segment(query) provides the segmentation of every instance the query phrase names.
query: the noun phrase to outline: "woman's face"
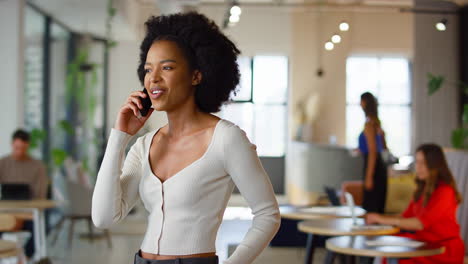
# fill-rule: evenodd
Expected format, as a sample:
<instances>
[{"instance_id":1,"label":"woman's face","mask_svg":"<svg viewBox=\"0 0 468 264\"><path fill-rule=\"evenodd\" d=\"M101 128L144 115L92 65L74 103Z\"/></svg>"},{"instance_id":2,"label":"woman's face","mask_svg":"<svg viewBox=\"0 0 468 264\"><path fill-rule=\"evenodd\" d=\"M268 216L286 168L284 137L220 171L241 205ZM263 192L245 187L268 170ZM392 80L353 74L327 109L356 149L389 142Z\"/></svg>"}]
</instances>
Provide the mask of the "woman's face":
<instances>
[{"instance_id":1,"label":"woman's face","mask_svg":"<svg viewBox=\"0 0 468 264\"><path fill-rule=\"evenodd\" d=\"M416 159L415 166L416 174L419 180L426 180L429 176L430 171L429 170L427 166L426 161L424 155L422 151L418 151L416 154Z\"/></svg>"},{"instance_id":2,"label":"woman's face","mask_svg":"<svg viewBox=\"0 0 468 264\"><path fill-rule=\"evenodd\" d=\"M364 110L365 106L365 101L363 100L361 100L360 103L361 108Z\"/></svg>"},{"instance_id":3,"label":"woman's face","mask_svg":"<svg viewBox=\"0 0 468 264\"><path fill-rule=\"evenodd\" d=\"M196 71L191 70L190 66L182 51L175 42L165 40L161 40L153 43L148 52L144 68L145 72L144 85L151 99L152 103L154 109L160 111L170 111L179 107L194 99L194 85L198 84L202 76Z\"/></svg>"}]
</instances>

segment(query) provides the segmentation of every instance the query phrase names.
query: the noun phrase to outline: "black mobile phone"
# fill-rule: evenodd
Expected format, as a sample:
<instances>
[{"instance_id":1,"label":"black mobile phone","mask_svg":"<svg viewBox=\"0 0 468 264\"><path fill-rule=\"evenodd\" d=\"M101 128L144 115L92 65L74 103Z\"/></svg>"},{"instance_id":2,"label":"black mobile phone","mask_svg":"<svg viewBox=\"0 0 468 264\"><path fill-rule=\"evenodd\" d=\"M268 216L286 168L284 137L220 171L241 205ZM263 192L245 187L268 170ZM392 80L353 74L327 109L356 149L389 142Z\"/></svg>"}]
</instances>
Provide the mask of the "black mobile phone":
<instances>
[{"instance_id":1,"label":"black mobile phone","mask_svg":"<svg viewBox=\"0 0 468 264\"><path fill-rule=\"evenodd\" d=\"M146 116L148 114L150 107L151 109L152 104L151 100L147 91L144 87L142 91L147 95L145 98L140 97L143 108L144 109L140 109L140 112L142 116Z\"/></svg>"}]
</instances>

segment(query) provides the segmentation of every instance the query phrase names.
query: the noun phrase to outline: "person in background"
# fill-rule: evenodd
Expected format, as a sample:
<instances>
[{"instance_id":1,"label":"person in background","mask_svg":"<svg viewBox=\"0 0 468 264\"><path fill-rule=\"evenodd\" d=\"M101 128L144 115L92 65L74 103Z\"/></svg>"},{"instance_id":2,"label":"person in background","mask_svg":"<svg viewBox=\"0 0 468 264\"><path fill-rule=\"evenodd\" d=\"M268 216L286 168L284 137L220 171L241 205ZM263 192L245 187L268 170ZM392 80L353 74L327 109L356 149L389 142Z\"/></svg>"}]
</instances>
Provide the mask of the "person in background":
<instances>
[{"instance_id":1,"label":"person in background","mask_svg":"<svg viewBox=\"0 0 468 264\"><path fill-rule=\"evenodd\" d=\"M46 199L48 183L48 179L45 165L39 160L34 159L28 154L28 150L30 141L30 136L28 132L18 129L13 133L12 140L12 153L0 159L0 184L25 184L29 185L32 199ZM31 236L25 247L25 253L28 258L32 257L34 253L34 245L32 217L27 217L23 215L17 218L21 221L24 220L22 229L27 230L31 232Z\"/></svg>"},{"instance_id":2,"label":"person in background","mask_svg":"<svg viewBox=\"0 0 468 264\"><path fill-rule=\"evenodd\" d=\"M364 179L363 202L362 207L368 212L372 212L383 213L385 208L385 204L387 189L387 169L381 155L382 151L387 149L385 138L385 134L382 128L378 115L378 103L376 98L371 93L367 92L361 95L361 106L366 116L366 120L364 130L359 136L359 149L363 156L364 160Z\"/></svg>"},{"instance_id":3,"label":"person in background","mask_svg":"<svg viewBox=\"0 0 468 264\"><path fill-rule=\"evenodd\" d=\"M460 234L460 228L456 218L457 207L461 200L461 195L457 190L454 178L448 167L443 151L438 145L432 144L424 144L417 148L415 168L416 172L416 181L417 187L413 195L413 199L401 216L394 217L371 213L366 216L366 222L369 224L377 224L392 225L413 233L405 232L399 235L421 241L439 244L445 247L445 251L443 254L427 257L421 257L404 260L400 260L399 263L406 264L418 263L425 264L433 263L458 264L463 263L464 253L464 244Z\"/></svg>"}]
</instances>

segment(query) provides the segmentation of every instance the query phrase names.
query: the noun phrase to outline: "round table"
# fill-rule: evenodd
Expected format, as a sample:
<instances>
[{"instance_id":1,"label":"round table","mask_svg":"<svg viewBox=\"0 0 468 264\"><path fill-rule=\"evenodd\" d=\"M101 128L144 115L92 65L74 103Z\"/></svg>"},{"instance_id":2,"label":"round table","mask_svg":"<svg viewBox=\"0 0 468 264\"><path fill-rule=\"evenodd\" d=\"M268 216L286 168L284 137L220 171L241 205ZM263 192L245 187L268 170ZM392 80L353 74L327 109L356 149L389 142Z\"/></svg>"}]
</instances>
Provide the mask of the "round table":
<instances>
[{"instance_id":1,"label":"round table","mask_svg":"<svg viewBox=\"0 0 468 264\"><path fill-rule=\"evenodd\" d=\"M396 227L387 227L389 228L382 227L382 229L354 229L353 226L355 225L365 225L365 220L361 218L356 219L356 224L354 224L352 218L337 218L335 219L319 219L303 221L298 224L298 229L303 232L317 235L334 236L356 236L360 235L369 236L387 235L399 233L400 229Z\"/></svg>"},{"instance_id":2,"label":"round table","mask_svg":"<svg viewBox=\"0 0 468 264\"><path fill-rule=\"evenodd\" d=\"M338 218L348 218L352 217L351 210L349 206L319 206L307 207L285 206L280 206L280 211L281 217L290 220L303 220L322 219L326 219L330 220ZM306 251L305 262L307 264L312 263L314 253L316 245L317 239L314 239L313 233L307 233ZM364 209L358 206L354 206L354 212L356 217L362 217L367 213Z\"/></svg>"},{"instance_id":3,"label":"round table","mask_svg":"<svg viewBox=\"0 0 468 264\"><path fill-rule=\"evenodd\" d=\"M342 254L356 256L378 257L378 256L387 258L389 264L397 264L399 259L416 257L431 256L441 254L445 251L445 248L437 245L427 243L421 244L423 243L408 238L395 236L379 236L375 237L363 236L342 236L340 237L331 238L326 241L326 248L331 251Z\"/></svg>"},{"instance_id":4,"label":"round table","mask_svg":"<svg viewBox=\"0 0 468 264\"><path fill-rule=\"evenodd\" d=\"M337 218L333 219L325 218L318 219L303 221L298 224L298 229L303 232L308 234L308 239L306 251L307 252L305 260L306 264L312 263L314 253L316 245L314 242L314 235L329 236L341 236L345 235L352 236L364 235L369 236L375 236L395 234L401 230L395 227L391 227L379 229L353 229L354 225L365 225L365 220L361 218L356 218L356 223L354 223L352 218ZM334 255L327 254L327 259L333 260Z\"/></svg>"},{"instance_id":5,"label":"round table","mask_svg":"<svg viewBox=\"0 0 468 264\"><path fill-rule=\"evenodd\" d=\"M337 218L347 218L352 217L351 212L349 206L326 206L304 207L282 206L281 205L280 210L281 217L293 220L298 220L321 219L326 218L330 219ZM354 209L356 217L362 217L367 213L364 209L360 207L355 207Z\"/></svg>"}]
</instances>

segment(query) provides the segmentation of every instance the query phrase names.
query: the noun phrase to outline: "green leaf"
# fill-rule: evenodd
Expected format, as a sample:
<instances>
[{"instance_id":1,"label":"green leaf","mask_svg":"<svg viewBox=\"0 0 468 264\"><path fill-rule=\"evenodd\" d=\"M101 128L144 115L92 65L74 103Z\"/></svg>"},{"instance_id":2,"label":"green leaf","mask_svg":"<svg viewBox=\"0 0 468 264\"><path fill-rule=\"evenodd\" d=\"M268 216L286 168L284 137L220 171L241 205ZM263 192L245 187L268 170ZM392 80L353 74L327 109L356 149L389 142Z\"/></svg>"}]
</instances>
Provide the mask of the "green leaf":
<instances>
[{"instance_id":1,"label":"green leaf","mask_svg":"<svg viewBox=\"0 0 468 264\"><path fill-rule=\"evenodd\" d=\"M118 42L114 41L108 41L107 44L108 48L113 48L117 46Z\"/></svg>"},{"instance_id":2,"label":"green leaf","mask_svg":"<svg viewBox=\"0 0 468 264\"><path fill-rule=\"evenodd\" d=\"M68 106L71 102L72 97L73 93L74 80L73 76L69 75L68 75L66 79L66 92L65 97L66 103Z\"/></svg>"},{"instance_id":3,"label":"green leaf","mask_svg":"<svg viewBox=\"0 0 468 264\"><path fill-rule=\"evenodd\" d=\"M88 57L88 52L85 50L81 50L78 55L77 59L75 60L77 60L77 64L80 65L86 62Z\"/></svg>"},{"instance_id":4,"label":"green leaf","mask_svg":"<svg viewBox=\"0 0 468 264\"><path fill-rule=\"evenodd\" d=\"M72 125L69 121L65 120L63 120L59 121L59 124L58 124L60 128L66 132L67 134L72 135L74 134L73 126Z\"/></svg>"},{"instance_id":5,"label":"green leaf","mask_svg":"<svg viewBox=\"0 0 468 264\"><path fill-rule=\"evenodd\" d=\"M35 128L35 129L32 130L30 134L31 134L31 138L34 138L39 140L43 140L45 138L46 134L46 132L44 130Z\"/></svg>"},{"instance_id":6,"label":"green leaf","mask_svg":"<svg viewBox=\"0 0 468 264\"><path fill-rule=\"evenodd\" d=\"M90 97L88 103L88 107L90 118L91 119L95 118L94 117L95 109L96 109L97 101L95 97L91 97L91 99Z\"/></svg>"},{"instance_id":7,"label":"green leaf","mask_svg":"<svg viewBox=\"0 0 468 264\"><path fill-rule=\"evenodd\" d=\"M93 71L94 71L98 68L103 66L102 65L97 63L88 63L93 67Z\"/></svg>"},{"instance_id":8,"label":"green leaf","mask_svg":"<svg viewBox=\"0 0 468 264\"><path fill-rule=\"evenodd\" d=\"M52 149L52 158L55 165L59 167L63 165L64 162L68 155L67 152L62 149L61 149L56 148Z\"/></svg>"},{"instance_id":9,"label":"green leaf","mask_svg":"<svg viewBox=\"0 0 468 264\"><path fill-rule=\"evenodd\" d=\"M462 120L464 124L468 124L468 104L464 104L464 112L463 110Z\"/></svg>"},{"instance_id":10,"label":"green leaf","mask_svg":"<svg viewBox=\"0 0 468 264\"><path fill-rule=\"evenodd\" d=\"M459 128L452 131L452 138L451 136L452 145L454 148L463 149L465 144L464 143L468 137L468 129L460 128Z\"/></svg>"},{"instance_id":11,"label":"green leaf","mask_svg":"<svg viewBox=\"0 0 468 264\"><path fill-rule=\"evenodd\" d=\"M428 93L430 96L432 95L440 89L445 79L443 76L436 76L430 73L428 73Z\"/></svg>"},{"instance_id":12,"label":"green leaf","mask_svg":"<svg viewBox=\"0 0 468 264\"><path fill-rule=\"evenodd\" d=\"M78 63L74 62L70 62L68 66L68 69L70 73L73 73L78 71L79 70L79 66Z\"/></svg>"},{"instance_id":13,"label":"green leaf","mask_svg":"<svg viewBox=\"0 0 468 264\"><path fill-rule=\"evenodd\" d=\"M116 13L117 10L115 9L117 8L111 7L108 9L108 13L110 17L114 17Z\"/></svg>"},{"instance_id":14,"label":"green leaf","mask_svg":"<svg viewBox=\"0 0 468 264\"><path fill-rule=\"evenodd\" d=\"M30 134L30 139L29 150L32 150L38 147L39 146L41 141L46 137L46 133L45 131L41 129L36 128L32 130Z\"/></svg>"},{"instance_id":15,"label":"green leaf","mask_svg":"<svg viewBox=\"0 0 468 264\"><path fill-rule=\"evenodd\" d=\"M467 95L468 95L468 84L464 82L460 81L458 83L459 87L463 90L461 91Z\"/></svg>"}]
</instances>

